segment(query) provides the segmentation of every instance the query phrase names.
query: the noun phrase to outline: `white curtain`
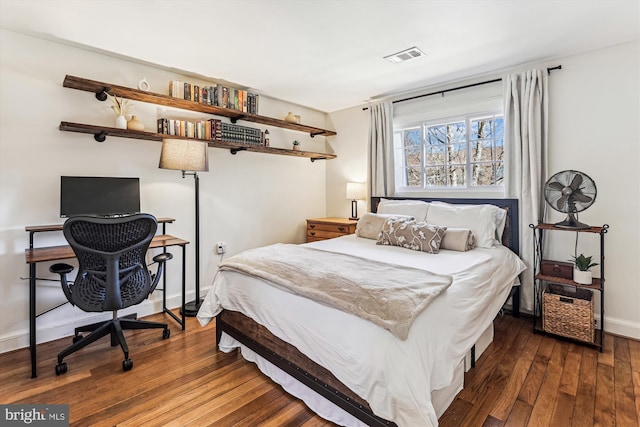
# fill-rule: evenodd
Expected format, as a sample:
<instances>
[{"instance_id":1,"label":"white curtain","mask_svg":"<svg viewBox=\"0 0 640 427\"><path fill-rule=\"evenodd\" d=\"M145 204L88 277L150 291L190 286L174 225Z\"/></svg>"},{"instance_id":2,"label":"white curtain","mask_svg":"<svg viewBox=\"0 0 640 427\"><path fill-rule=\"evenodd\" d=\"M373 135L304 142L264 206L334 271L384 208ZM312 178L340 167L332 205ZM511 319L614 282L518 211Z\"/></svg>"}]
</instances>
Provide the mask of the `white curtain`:
<instances>
[{"instance_id":1,"label":"white curtain","mask_svg":"<svg viewBox=\"0 0 640 427\"><path fill-rule=\"evenodd\" d=\"M393 146L393 108L391 102L382 102L369 107L370 116L369 135L369 147L368 152L369 166L368 170L369 174L369 186L371 196L393 196L395 192L394 173Z\"/></svg>"},{"instance_id":2,"label":"white curtain","mask_svg":"<svg viewBox=\"0 0 640 427\"><path fill-rule=\"evenodd\" d=\"M548 105L548 95L547 72L540 70L532 70L521 73L509 75L504 78L505 160L505 197L519 199L520 243L520 256L529 268L522 274L521 305L526 311L533 311L533 233L528 226L544 219L544 201L543 186L547 171Z\"/></svg>"}]
</instances>

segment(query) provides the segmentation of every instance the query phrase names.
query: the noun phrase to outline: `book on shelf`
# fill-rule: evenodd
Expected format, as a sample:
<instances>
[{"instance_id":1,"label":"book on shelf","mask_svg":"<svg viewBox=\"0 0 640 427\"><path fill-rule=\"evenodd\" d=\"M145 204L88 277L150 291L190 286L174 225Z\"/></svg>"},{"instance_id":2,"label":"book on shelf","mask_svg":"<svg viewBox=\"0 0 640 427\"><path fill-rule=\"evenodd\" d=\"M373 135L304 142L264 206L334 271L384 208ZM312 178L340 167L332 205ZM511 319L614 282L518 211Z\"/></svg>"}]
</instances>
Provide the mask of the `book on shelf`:
<instances>
[{"instance_id":1,"label":"book on shelf","mask_svg":"<svg viewBox=\"0 0 640 427\"><path fill-rule=\"evenodd\" d=\"M229 88L222 86L221 89L222 89L221 98L221 102L219 106L225 108L229 108Z\"/></svg>"},{"instance_id":2,"label":"book on shelf","mask_svg":"<svg viewBox=\"0 0 640 427\"><path fill-rule=\"evenodd\" d=\"M232 88L219 84L202 86L176 80L172 80L169 84L169 95L173 97L209 105L235 110L252 114L258 114L259 106L259 95L240 89Z\"/></svg>"}]
</instances>

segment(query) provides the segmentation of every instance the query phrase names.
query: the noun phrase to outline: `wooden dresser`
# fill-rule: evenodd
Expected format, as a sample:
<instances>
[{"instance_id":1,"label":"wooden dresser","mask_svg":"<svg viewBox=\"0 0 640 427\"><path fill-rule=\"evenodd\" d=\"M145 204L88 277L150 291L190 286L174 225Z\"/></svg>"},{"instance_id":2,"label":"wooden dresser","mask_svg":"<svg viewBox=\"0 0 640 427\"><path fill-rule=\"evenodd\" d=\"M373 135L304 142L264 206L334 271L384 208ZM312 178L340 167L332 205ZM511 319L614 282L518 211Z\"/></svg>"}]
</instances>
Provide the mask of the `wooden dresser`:
<instances>
[{"instance_id":1,"label":"wooden dresser","mask_svg":"<svg viewBox=\"0 0 640 427\"><path fill-rule=\"evenodd\" d=\"M326 217L328 218L317 218L307 219L307 242L319 241L333 238L355 233L357 222L358 221L345 218Z\"/></svg>"}]
</instances>

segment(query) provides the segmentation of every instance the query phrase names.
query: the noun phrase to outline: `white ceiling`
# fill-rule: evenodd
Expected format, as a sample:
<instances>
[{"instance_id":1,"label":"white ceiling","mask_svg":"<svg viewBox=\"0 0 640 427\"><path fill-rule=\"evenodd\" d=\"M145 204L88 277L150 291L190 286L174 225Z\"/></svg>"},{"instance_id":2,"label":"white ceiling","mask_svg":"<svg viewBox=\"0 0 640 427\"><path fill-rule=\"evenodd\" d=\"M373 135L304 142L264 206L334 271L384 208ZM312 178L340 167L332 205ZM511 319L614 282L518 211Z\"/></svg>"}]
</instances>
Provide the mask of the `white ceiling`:
<instances>
[{"instance_id":1,"label":"white ceiling","mask_svg":"<svg viewBox=\"0 0 640 427\"><path fill-rule=\"evenodd\" d=\"M538 62L604 47L640 38L640 0L450 0L446 1L390 0L165 0L0 0L0 27L65 41L214 79L227 81L272 97L328 112L363 104L371 99L477 76L527 63ZM391 64L381 58L416 45L426 53L426 57L399 64Z\"/></svg>"}]
</instances>

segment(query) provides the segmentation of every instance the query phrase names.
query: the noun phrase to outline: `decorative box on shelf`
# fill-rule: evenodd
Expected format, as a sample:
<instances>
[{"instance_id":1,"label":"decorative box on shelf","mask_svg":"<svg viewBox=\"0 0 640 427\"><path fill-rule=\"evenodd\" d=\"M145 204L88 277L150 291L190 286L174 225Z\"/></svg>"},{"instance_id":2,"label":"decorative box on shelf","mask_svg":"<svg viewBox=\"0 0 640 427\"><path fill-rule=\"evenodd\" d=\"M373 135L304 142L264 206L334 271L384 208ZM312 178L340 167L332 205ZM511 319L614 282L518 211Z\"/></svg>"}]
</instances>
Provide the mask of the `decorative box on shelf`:
<instances>
[{"instance_id":1,"label":"decorative box on shelf","mask_svg":"<svg viewBox=\"0 0 640 427\"><path fill-rule=\"evenodd\" d=\"M571 262L567 262L550 260L543 259L541 260L540 271L542 275L557 277L571 280L573 277L573 265Z\"/></svg>"},{"instance_id":2,"label":"decorative box on shelf","mask_svg":"<svg viewBox=\"0 0 640 427\"><path fill-rule=\"evenodd\" d=\"M550 284L547 290L543 291L542 302L542 327L547 332L584 342L593 343L595 338L594 306L593 297L593 292L586 289Z\"/></svg>"}]
</instances>

